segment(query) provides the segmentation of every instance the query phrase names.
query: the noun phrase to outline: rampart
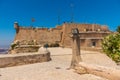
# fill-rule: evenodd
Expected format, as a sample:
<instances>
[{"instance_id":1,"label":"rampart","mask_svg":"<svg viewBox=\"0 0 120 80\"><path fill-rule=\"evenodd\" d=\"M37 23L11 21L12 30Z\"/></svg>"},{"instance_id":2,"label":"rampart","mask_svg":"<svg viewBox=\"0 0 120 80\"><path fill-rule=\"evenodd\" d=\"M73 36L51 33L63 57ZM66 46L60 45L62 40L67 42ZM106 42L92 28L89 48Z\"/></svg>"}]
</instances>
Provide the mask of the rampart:
<instances>
[{"instance_id":1,"label":"rampart","mask_svg":"<svg viewBox=\"0 0 120 80\"><path fill-rule=\"evenodd\" d=\"M43 45L47 43L49 44L54 43L58 43L62 46L67 47L71 47L71 37L70 39L71 30L74 28L78 28L80 37L80 42L81 42L80 44L82 49L91 48L101 48L101 42L104 37L111 33L111 31L109 31L108 27L103 25L102 27L102 25L94 24L86 24L70 23L65 23L59 26L57 26L54 28L49 29L45 28L41 28L25 27L19 26L19 24L18 23L14 23L14 27L16 30L16 34L14 42L19 41L20 43L20 45L28 45L33 42L35 44L39 45Z\"/></svg>"},{"instance_id":2,"label":"rampart","mask_svg":"<svg viewBox=\"0 0 120 80\"><path fill-rule=\"evenodd\" d=\"M43 44L47 43L60 42L61 40L61 29L59 28L54 28L50 29L44 28L38 28L26 27L22 27L17 24L19 23L15 23L14 28L15 26L16 32L15 40L13 41L19 40L19 41L24 43L22 44L25 44L24 41L31 41L32 40L37 42L37 44Z\"/></svg>"}]
</instances>

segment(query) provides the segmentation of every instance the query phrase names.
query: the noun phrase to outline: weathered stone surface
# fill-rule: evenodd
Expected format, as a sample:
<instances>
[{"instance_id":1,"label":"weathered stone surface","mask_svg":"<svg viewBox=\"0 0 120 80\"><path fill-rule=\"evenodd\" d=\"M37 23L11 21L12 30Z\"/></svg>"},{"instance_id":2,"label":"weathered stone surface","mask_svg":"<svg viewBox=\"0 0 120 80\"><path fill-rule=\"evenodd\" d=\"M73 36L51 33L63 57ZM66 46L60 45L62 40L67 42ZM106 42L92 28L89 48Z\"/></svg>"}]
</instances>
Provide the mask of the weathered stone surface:
<instances>
[{"instance_id":1,"label":"weathered stone surface","mask_svg":"<svg viewBox=\"0 0 120 80\"><path fill-rule=\"evenodd\" d=\"M80 41L79 32L77 28L76 28L74 29L73 30L73 34L72 32L73 36L74 37L71 37L73 42L72 43L72 57L71 64L70 68L75 68L75 66L79 64L80 61L82 61L80 53ZM74 34L74 32L75 32L75 33Z\"/></svg>"},{"instance_id":2,"label":"weathered stone surface","mask_svg":"<svg viewBox=\"0 0 120 80\"><path fill-rule=\"evenodd\" d=\"M19 24L17 23L15 23L14 26L16 30L16 35L14 41L18 40L19 42L23 44L27 44L26 41L35 41L37 45L38 44L43 45L47 43L54 43L56 42L65 47L71 47L72 43L71 45L71 40L69 36L69 33L70 35L72 29L74 28L78 28L80 37L81 47L85 47L87 50L87 47L93 48L92 47L98 48L96 47L101 47L101 42L103 38L104 37L109 34L112 33L108 30L107 26L105 26L94 24L85 24L69 23L64 23L63 25L59 26L58 26L55 28L48 29L46 28L35 28L27 27L19 26Z\"/></svg>"},{"instance_id":3,"label":"weathered stone surface","mask_svg":"<svg viewBox=\"0 0 120 80\"><path fill-rule=\"evenodd\" d=\"M18 46L13 49L12 49L8 52L11 54L13 54L26 53L35 52L37 52L40 46L30 45L25 45L23 46Z\"/></svg>"},{"instance_id":4,"label":"weathered stone surface","mask_svg":"<svg viewBox=\"0 0 120 80\"><path fill-rule=\"evenodd\" d=\"M110 80L120 80L120 70L115 69L101 66L95 65L87 64L83 62L80 62L78 66L77 65L75 69L77 73L82 73L83 70L83 73L88 73L92 74L106 78Z\"/></svg>"},{"instance_id":5,"label":"weathered stone surface","mask_svg":"<svg viewBox=\"0 0 120 80\"><path fill-rule=\"evenodd\" d=\"M80 67L75 67L76 72L79 74L88 74L87 70L85 69L87 68L82 67L78 66Z\"/></svg>"},{"instance_id":6,"label":"weathered stone surface","mask_svg":"<svg viewBox=\"0 0 120 80\"><path fill-rule=\"evenodd\" d=\"M40 62L46 62L51 60L50 56L50 52L46 51L45 52L41 53L43 52L31 53L18 54L14 55L16 54L11 54L1 55L0 58L0 67L6 67L19 65L28 64Z\"/></svg>"}]
</instances>

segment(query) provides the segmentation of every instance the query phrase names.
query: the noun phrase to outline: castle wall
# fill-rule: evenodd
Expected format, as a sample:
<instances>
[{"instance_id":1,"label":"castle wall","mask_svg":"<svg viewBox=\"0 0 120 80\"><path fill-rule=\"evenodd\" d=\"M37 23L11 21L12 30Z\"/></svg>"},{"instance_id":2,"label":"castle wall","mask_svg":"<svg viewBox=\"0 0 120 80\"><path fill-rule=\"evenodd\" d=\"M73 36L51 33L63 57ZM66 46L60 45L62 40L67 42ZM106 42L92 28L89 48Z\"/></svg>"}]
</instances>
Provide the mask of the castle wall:
<instances>
[{"instance_id":1,"label":"castle wall","mask_svg":"<svg viewBox=\"0 0 120 80\"><path fill-rule=\"evenodd\" d=\"M71 41L72 41L70 37L71 33L71 30L74 28L78 28L80 37L81 47L101 47L101 42L103 38L109 34L110 34L109 30L104 30L106 31L102 30L102 26L95 24L78 24L70 23L66 23L64 25L63 23L63 28L62 32L63 30L62 42L61 43L63 46L70 47L72 46Z\"/></svg>"},{"instance_id":2,"label":"castle wall","mask_svg":"<svg viewBox=\"0 0 120 80\"><path fill-rule=\"evenodd\" d=\"M56 28L49 29L45 28L28 28L20 27L16 22L14 26L16 30L15 42L17 40L22 41L26 40L27 41L34 40L38 42L36 43L41 45L47 43L53 43L57 42L66 47L71 47L72 45L72 41L71 43L72 39L70 38L71 32L71 30L74 28L78 28L80 37L81 47L101 47L101 42L103 38L104 37L111 33L110 32L107 27L108 26L103 26L96 24L84 24L68 23L64 23L64 24L60 26L56 26Z\"/></svg>"},{"instance_id":3,"label":"castle wall","mask_svg":"<svg viewBox=\"0 0 120 80\"><path fill-rule=\"evenodd\" d=\"M61 31L57 29L50 30L46 29L42 29L32 28L20 28L18 33L16 33L15 42L17 40L22 41L27 40L25 41L36 40L38 44L51 43L56 42L60 42L61 38Z\"/></svg>"}]
</instances>

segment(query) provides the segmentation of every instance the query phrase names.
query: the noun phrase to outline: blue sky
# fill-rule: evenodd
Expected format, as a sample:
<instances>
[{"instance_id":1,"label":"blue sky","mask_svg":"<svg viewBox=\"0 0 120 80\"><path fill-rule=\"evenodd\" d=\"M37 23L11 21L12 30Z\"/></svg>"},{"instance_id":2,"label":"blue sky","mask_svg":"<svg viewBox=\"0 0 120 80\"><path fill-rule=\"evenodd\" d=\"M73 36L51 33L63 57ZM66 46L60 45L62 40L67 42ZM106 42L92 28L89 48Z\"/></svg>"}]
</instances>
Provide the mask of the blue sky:
<instances>
[{"instance_id":1,"label":"blue sky","mask_svg":"<svg viewBox=\"0 0 120 80\"><path fill-rule=\"evenodd\" d=\"M0 0L0 47L3 47L4 45L8 45L14 40L15 32L14 28L13 27L14 22L16 22L16 21L22 26L30 26L31 24L31 18L35 18L35 23L34 21L33 26L40 26L51 27L55 27L58 23L58 16L60 16L60 24L61 24L66 21L70 21L71 19L71 13L72 11L74 15L74 22L81 23L92 23L104 25L108 25L110 30L115 31L118 25L120 25L120 0ZM71 9L71 3L73 6L73 11Z\"/></svg>"}]
</instances>

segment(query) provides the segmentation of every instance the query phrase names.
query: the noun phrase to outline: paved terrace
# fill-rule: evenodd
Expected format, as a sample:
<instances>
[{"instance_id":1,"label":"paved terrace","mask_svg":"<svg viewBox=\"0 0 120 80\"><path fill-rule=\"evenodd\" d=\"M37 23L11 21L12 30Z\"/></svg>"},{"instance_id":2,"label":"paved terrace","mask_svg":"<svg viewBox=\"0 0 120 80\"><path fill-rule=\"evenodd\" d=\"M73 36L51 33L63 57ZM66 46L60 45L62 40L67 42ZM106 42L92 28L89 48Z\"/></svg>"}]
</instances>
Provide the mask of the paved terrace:
<instances>
[{"instance_id":1,"label":"paved terrace","mask_svg":"<svg viewBox=\"0 0 120 80\"><path fill-rule=\"evenodd\" d=\"M86 74L82 75L75 73L74 74L74 70L68 70L69 66L70 66L72 50L68 48L49 48L49 50L51 53L51 55L52 61L40 63L31 64L18 66L5 68L0 68L0 80L108 80L104 78L103 78L90 74ZM103 66L111 67L115 68L120 69L120 67L118 66L110 59L104 54L102 54L98 52L85 51L81 51L82 54L81 54L83 62L89 63L92 64L97 64Z\"/></svg>"}]
</instances>

